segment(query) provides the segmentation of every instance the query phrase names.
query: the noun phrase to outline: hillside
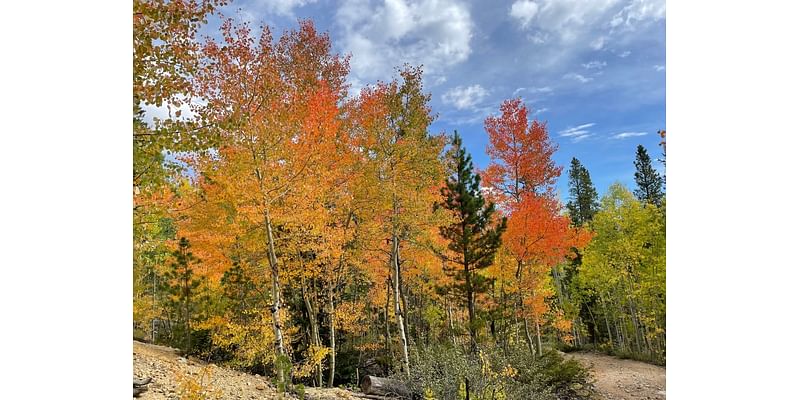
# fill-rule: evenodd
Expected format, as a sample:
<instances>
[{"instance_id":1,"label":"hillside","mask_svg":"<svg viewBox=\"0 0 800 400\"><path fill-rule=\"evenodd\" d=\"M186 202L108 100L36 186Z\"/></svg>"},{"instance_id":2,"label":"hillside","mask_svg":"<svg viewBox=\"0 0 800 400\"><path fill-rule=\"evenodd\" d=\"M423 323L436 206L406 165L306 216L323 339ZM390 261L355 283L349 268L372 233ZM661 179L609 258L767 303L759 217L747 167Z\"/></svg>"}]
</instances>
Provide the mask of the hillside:
<instances>
[{"instance_id":1,"label":"hillside","mask_svg":"<svg viewBox=\"0 0 800 400\"><path fill-rule=\"evenodd\" d=\"M137 398L145 400L156 400L189 398L189 391L193 388L211 398L244 400L261 399L281 399L275 387L265 377L240 372L201 361L191 357L188 359L180 357L176 349L133 341L133 357L134 377L141 379L152 377L152 381L148 386L148 390ZM337 388L331 389L321 389L307 388L305 398L309 400L338 400L359 399L351 392ZM295 396L288 395L281 398L287 399L297 398Z\"/></svg>"}]
</instances>

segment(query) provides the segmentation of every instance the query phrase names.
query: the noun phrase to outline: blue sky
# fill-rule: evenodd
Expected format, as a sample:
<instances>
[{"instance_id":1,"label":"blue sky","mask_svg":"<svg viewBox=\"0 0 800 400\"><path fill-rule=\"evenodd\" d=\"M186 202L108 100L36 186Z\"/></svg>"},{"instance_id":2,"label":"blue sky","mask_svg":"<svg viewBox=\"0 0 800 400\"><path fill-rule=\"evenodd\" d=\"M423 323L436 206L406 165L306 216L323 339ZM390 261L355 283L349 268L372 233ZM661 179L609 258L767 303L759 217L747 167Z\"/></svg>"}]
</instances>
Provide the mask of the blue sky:
<instances>
[{"instance_id":1,"label":"blue sky","mask_svg":"<svg viewBox=\"0 0 800 400\"><path fill-rule=\"evenodd\" d=\"M598 190L602 194L614 180L633 188L635 146L643 144L654 160L661 155L657 130L665 129L666 105L665 0L521 0L487 1L433 0L234 0L221 10L228 16L258 24L265 23L271 26L276 36L283 30L295 27L298 18L312 18L318 29L329 32L336 52L352 54L350 81L354 89L379 80L390 81L395 66L405 63L422 64L425 72L425 89L432 94L431 106L438 117L431 130L435 132L458 130L478 167L483 169L489 161L485 151L488 139L483 128L483 119L498 112L500 102L520 95L537 119L547 121L550 135L560 146L554 161L565 168L557 188L563 201L567 195L567 173L570 159L575 156L587 167ZM217 23L212 21L204 33L213 33ZM656 168L663 172L662 164L654 162Z\"/></svg>"}]
</instances>

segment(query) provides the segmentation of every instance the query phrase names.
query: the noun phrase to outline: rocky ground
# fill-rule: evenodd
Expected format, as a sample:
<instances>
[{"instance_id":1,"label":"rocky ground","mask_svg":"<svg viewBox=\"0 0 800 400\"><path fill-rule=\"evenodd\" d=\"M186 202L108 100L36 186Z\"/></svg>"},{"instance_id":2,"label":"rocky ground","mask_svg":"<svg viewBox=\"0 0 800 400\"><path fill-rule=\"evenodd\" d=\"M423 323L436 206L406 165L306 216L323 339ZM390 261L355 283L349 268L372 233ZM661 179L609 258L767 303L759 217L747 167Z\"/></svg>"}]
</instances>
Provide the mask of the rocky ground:
<instances>
[{"instance_id":1,"label":"rocky ground","mask_svg":"<svg viewBox=\"0 0 800 400\"><path fill-rule=\"evenodd\" d=\"M577 352L566 355L579 361L591 370L596 381L594 385L599 399L628 400L659 400L666 399L666 368L637 361L621 359L603 354L583 352Z\"/></svg>"},{"instance_id":2,"label":"rocky ground","mask_svg":"<svg viewBox=\"0 0 800 400\"><path fill-rule=\"evenodd\" d=\"M143 400L186 399L200 398L245 400L256 399L298 399L293 395L279 395L276 389L266 377L248 374L221 367L192 358L187 359L179 356L177 350L167 347L154 345L133 341L133 356L134 378L141 379L151 377L152 381L148 386L148 391L138 397ZM591 369L595 380L596 398L604 400L659 400L666 399L666 368L631 360L625 360L597 353L576 352L566 355L576 359ZM305 388L305 400L364 400L355 393L338 388L330 389Z\"/></svg>"},{"instance_id":3,"label":"rocky ground","mask_svg":"<svg viewBox=\"0 0 800 400\"><path fill-rule=\"evenodd\" d=\"M153 378L146 391L137 398L144 400L187 399L199 398L244 400L257 399L297 399L292 395L280 396L274 386L264 377L239 372L211 364L192 358L187 359L179 356L177 350L167 347L133 341L133 357L134 377L138 379ZM313 400L342 400L361 399L354 397L352 392L336 388L332 389L320 389L308 388L304 399ZM195 396L201 393L206 397Z\"/></svg>"}]
</instances>

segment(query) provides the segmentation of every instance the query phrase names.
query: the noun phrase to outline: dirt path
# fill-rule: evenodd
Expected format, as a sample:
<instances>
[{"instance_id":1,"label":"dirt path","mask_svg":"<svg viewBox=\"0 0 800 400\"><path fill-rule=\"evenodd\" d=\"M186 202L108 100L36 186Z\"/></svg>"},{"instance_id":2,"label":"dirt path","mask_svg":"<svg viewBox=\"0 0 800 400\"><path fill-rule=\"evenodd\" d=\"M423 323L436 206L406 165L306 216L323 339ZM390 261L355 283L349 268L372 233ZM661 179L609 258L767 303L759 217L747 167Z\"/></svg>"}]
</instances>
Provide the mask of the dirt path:
<instances>
[{"instance_id":1,"label":"dirt path","mask_svg":"<svg viewBox=\"0 0 800 400\"><path fill-rule=\"evenodd\" d=\"M633 360L626 360L606 355L594 353L575 352L566 356L576 359L592 370L594 378L596 379L595 386L599 399L620 400L639 400L644 399L661 400L666 399L666 368Z\"/></svg>"}]
</instances>

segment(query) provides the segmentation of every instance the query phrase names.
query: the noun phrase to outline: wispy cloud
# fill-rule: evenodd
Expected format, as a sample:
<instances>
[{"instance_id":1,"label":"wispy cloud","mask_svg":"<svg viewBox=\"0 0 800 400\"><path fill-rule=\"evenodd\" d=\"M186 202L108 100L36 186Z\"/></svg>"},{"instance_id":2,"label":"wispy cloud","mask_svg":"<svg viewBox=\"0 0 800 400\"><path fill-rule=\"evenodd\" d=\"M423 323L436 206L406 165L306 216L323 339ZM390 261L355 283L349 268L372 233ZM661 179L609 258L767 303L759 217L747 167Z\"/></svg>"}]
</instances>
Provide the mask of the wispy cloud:
<instances>
[{"instance_id":1,"label":"wispy cloud","mask_svg":"<svg viewBox=\"0 0 800 400\"><path fill-rule=\"evenodd\" d=\"M665 70L665 66L663 65L653 65L653 69L656 71L663 71Z\"/></svg>"},{"instance_id":2,"label":"wispy cloud","mask_svg":"<svg viewBox=\"0 0 800 400\"><path fill-rule=\"evenodd\" d=\"M606 43L606 38L602 36L590 42L590 47L595 50L602 50Z\"/></svg>"},{"instance_id":3,"label":"wispy cloud","mask_svg":"<svg viewBox=\"0 0 800 400\"><path fill-rule=\"evenodd\" d=\"M624 51L620 53L617 55L621 58L624 58L628 57L631 53L631 51Z\"/></svg>"},{"instance_id":4,"label":"wispy cloud","mask_svg":"<svg viewBox=\"0 0 800 400\"><path fill-rule=\"evenodd\" d=\"M476 84L466 87L458 86L447 91L441 98L443 103L451 105L460 110L469 109L473 108L489 94L480 84Z\"/></svg>"},{"instance_id":5,"label":"wispy cloud","mask_svg":"<svg viewBox=\"0 0 800 400\"><path fill-rule=\"evenodd\" d=\"M543 44L547 42L550 38L550 34L540 31L538 31L534 34L527 34L526 37L527 39L536 44Z\"/></svg>"},{"instance_id":6,"label":"wispy cloud","mask_svg":"<svg viewBox=\"0 0 800 400\"><path fill-rule=\"evenodd\" d=\"M458 126L463 125L472 125L482 123L486 117L492 115L497 111L495 107L487 105L483 106L474 107L468 111L466 115L446 115L442 117L442 121Z\"/></svg>"},{"instance_id":7,"label":"wispy cloud","mask_svg":"<svg viewBox=\"0 0 800 400\"><path fill-rule=\"evenodd\" d=\"M558 135L562 137L579 137L583 135L586 135L590 133L588 129L597 124L594 123L587 123L575 127L571 127L558 132Z\"/></svg>"},{"instance_id":8,"label":"wispy cloud","mask_svg":"<svg viewBox=\"0 0 800 400\"><path fill-rule=\"evenodd\" d=\"M530 0L517 0L512 5L509 11L509 15L519 21L522 28L527 28L530 24L531 20L535 17L538 12L539 8L538 4Z\"/></svg>"},{"instance_id":9,"label":"wispy cloud","mask_svg":"<svg viewBox=\"0 0 800 400\"><path fill-rule=\"evenodd\" d=\"M571 140L574 144L575 143L579 142L589 137L593 136L593 134L589 133L585 134L582 134L571 138Z\"/></svg>"},{"instance_id":10,"label":"wispy cloud","mask_svg":"<svg viewBox=\"0 0 800 400\"><path fill-rule=\"evenodd\" d=\"M525 93L533 94L548 93L552 93L552 88L548 86L544 86L546 87L520 87L516 89L513 93L513 96L517 96L520 93L527 92Z\"/></svg>"},{"instance_id":11,"label":"wispy cloud","mask_svg":"<svg viewBox=\"0 0 800 400\"><path fill-rule=\"evenodd\" d=\"M309 4L316 3L317 0L256 0L255 2L259 7L263 7L270 12L287 17L294 17L294 8L301 7Z\"/></svg>"},{"instance_id":12,"label":"wispy cloud","mask_svg":"<svg viewBox=\"0 0 800 400\"><path fill-rule=\"evenodd\" d=\"M594 79L590 77L586 77L580 74L574 73L568 73L563 76L564 79L572 79L578 81L582 83L586 83L593 80Z\"/></svg>"},{"instance_id":13,"label":"wispy cloud","mask_svg":"<svg viewBox=\"0 0 800 400\"><path fill-rule=\"evenodd\" d=\"M582 64L582 66L586 69L601 69L603 68L608 64L604 61L599 61L595 60L587 63Z\"/></svg>"},{"instance_id":14,"label":"wispy cloud","mask_svg":"<svg viewBox=\"0 0 800 400\"><path fill-rule=\"evenodd\" d=\"M649 133L645 132L621 132L610 137L613 139L624 139L630 137L634 137L647 135Z\"/></svg>"},{"instance_id":15,"label":"wispy cloud","mask_svg":"<svg viewBox=\"0 0 800 400\"><path fill-rule=\"evenodd\" d=\"M617 13L612 19L609 24L612 28L622 28L628 30L632 30L638 23L661 20L665 18L666 5L664 1L634 0Z\"/></svg>"},{"instance_id":16,"label":"wispy cloud","mask_svg":"<svg viewBox=\"0 0 800 400\"><path fill-rule=\"evenodd\" d=\"M545 107L544 108L538 109L536 109L533 113L533 115L536 115L549 111L549 108Z\"/></svg>"}]
</instances>

